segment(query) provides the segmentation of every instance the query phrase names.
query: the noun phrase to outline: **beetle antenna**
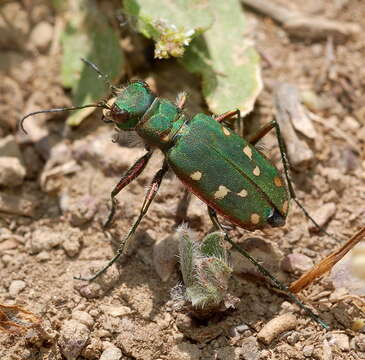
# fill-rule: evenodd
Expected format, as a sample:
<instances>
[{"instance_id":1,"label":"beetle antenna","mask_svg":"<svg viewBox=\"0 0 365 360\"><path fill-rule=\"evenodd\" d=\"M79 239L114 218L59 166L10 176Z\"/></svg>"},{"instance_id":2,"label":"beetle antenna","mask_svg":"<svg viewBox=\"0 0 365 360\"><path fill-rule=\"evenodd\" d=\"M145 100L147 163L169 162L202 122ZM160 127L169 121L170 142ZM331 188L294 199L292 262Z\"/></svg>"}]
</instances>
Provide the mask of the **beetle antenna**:
<instances>
[{"instance_id":1,"label":"beetle antenna","mask_svg":"<svg viewBox=\"0 0 365 360\"><path fill-rule=\"evenodd\" d=\"M100 103L96 104L90 104L82 106L65 108L57 108L32 112L28 114L21 119L18 124L19 128L26 134L27 134L27 132L24 127L24 122L28 117L39 114L44 113L53 113L67 111L72 111L90 107L99 108L109 109L108 105L104 103Z\"/></svg>"},{"instance_id":2,"label":"beetle antenna","mask_svg":"<svg viewBox=\"0 0 365 360\"><path fill-rule=\"evenodd\" d=\"M81 60L88 66L97 73L99 78L103 78L104 82L109 86L107 87L111 88L113 92L114 90L115 92L116 88L110 81L108 75L104 74L95 63L91 62L91 61L81 57Z\"/></svg>"}]
</instances>

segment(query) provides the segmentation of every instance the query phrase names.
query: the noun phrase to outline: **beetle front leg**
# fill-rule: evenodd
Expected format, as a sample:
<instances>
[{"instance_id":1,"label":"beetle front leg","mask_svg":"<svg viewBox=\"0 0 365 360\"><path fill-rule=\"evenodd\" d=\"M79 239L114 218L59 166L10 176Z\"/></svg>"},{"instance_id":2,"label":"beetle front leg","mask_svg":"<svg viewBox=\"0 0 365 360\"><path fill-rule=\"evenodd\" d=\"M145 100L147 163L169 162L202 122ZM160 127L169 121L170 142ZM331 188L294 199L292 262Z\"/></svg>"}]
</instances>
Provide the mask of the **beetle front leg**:
<instances>
[{"instance_id":1,"label":"beetle front leg","mask_svg":"<svg viewBox=\"0 0 365 360\"><path fill-rule=\"evenodd\" d=\"M302 309L315 321L327 330L330 327L317 315L313 313L313 311L303 304L294 294L290 292L289 288L278 280L264 267L242 248L235 243L228 235L219 221L215 210L208 206L208 210L209 216L212 222L224 235L225 240L230 243L232 247L236 249L239 253L249 260L253 265L257 267L260 272L266 277L270 279L273 286L281 292L285 293L288 297Z\"/></svg>"},{"instance_id":2,"label":"beetle front leg","mask_svg":"<svg viewBox=\"0 0 365 360\"><path fill-rule=\"evenodd\" d=\"M107 219L103 225L104 230L109 226L115 214L117 203L115 198L118 193L126 186L141 174L148 162L152 155L153 151L148 151L145 155L138 159L135 163L122 177L118 183L114 188L111 193L111 208Z\"/></svg>"},{"instance_id":3,"label":"beetle front leg","mask_svg":"<svg viewBox=\"0 0 365 360\"><path fill-rule=\"evenodd\" d=\"M158 191L164 176L168 170L168 166L165 160L162 168L156 173L151 183L146 195L138 217L130 229L128 233L121 242L117 251L116 255L110 260L106 266L89 278L77 277L73 277L78 280L88 281L92 281L98 277L102 274L111 266L117 261L120 256L124 254L128 246L131 239L135 233L136 229L147 212L149 207Z\"/></svg>"},{"instance_id":4,"label":"beetle front leg","mask_svg":"<svg viewBox=\"0 0 365 360\"><path fill-rule=\"evenodd\" d=\"M229 111L222 114L213 119L220 123L224 121L225 120L229 120L234 117L236 116L238 120L239 119L241 118L241 114L239 109L234 110L230 111Z\"/></svg>"}]
</instances>

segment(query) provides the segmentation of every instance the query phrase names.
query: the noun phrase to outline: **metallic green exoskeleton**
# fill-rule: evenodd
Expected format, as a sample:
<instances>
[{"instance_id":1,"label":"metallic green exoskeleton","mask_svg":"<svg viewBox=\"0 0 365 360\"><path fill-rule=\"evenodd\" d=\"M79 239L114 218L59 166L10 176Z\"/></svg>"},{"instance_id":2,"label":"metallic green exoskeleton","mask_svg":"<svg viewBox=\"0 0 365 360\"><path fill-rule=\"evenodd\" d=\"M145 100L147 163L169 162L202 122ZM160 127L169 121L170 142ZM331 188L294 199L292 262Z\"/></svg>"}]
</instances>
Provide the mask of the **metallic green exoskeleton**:
<instances>
[{"instance_id":1,"label":"metallic green exoskeleton","mask_svg":"<svg viewBox=\"0 0 365 360\"><path fill-rule=\"evenodd\" d=\"M275 226L280 226L284 224L288 209L288 195L283 181L278 171L260 151L247 141L219 122L228 116L216 118L202 114L198 114L191 118L183 110L181 104L175 104L167 100L155 96L145 82L137 81L130 84L120 92L110 110L105 112L106 118L112 120L120 130L135 130L150 149L159 148L165 155L167 164L187 187L192 192L219 214L240 227L251 230L263 228L268 225Z\"/></svg>"},{"instance_id":2,"label":"metallic green exoskeleton","mask_svg":"<svg viewBox=\"0 0 365 360\"><path fill-rule=\"evenodd\" d=\"M244 256L250 260L275 286L283 291L315 320L323 326L328 327L311 310L307 308L259 263L231 240L217 218L217 213L240 227L250 230L261 229L267 226L275 227L284 225L289 205L289 195L297 203L312 222L319 227L297 200L289 178L284 146L280 133L280 129L275 120L269 123L248 139L244 139L221 123L240 113L232 110L215 118L204 114L198 114L192 117L188 116L183 109L186 98L185 94L180 95L175 103L156 96L144 81L134 81L121 90L111 86L115 96L113 104L104 102L76 107L45 110L30 113L21 119L20 126L24 131L23 122L27 117L41 113L75 110L87 107L98 107L104 109L103 121L114 123L119 130L124 131L134 130L143 139L147 151L122 177L111 193L112 207L104 227L108 226L113 218L116 208L116 195L142 172L157 147L166 156L162 167L155 175L148 190L138 217L121 243L115 255L106 266L89 278L78 277L77 279L91 281L107 270L123 253L154 198L165 174L170 167L188 189L206 203L212 221L224 234L224 238ZM283 161L284 171L289 193L279 172L261 152L254 145L273 128L276 130ZM84 59L83 61L101 75L105 77L95 65Z\"/></svg>"}]
</instances>

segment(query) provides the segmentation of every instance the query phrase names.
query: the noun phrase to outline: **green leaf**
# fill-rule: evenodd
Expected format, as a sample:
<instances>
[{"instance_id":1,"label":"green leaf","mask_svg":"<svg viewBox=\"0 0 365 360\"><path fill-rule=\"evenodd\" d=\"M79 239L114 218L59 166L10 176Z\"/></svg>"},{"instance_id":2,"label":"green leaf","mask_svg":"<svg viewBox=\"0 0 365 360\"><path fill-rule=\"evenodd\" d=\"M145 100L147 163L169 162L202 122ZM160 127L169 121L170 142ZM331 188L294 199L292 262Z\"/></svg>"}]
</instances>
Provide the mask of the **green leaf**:
<instances>
[{"instance_id":1,"label":"green leaf","mask_svg":"<svg viewBox=\"0 0 365 360\"><path fill-rule=\"evenodd\" d=\"M83 62L81 60L82 57L96 64L108 77L111 83L117 82L123 74L125 61L123 53L119 45L119 40L117 34L109 24L106 18L97 6L94 0L69 0L69 10L66 14L66 21L67 25L62 34L63 55L62 64L62 82L65 87L70 87L72 91L73 103L77 106L93 103L97 103L108 92L108 86L99 75ZM87 108L73 113L68 119L68 125L73 126L79 125L84 118L95 110L92 108Z\"/></svg>"},{"instance_id":2,"label":"green leaf","mask_svg":"<svg viewBox=\"0 0 365 360\"><path fill-rule=\"evenodd\" d=\"M262 88L262 83L259 56L255 50L252 42L247 36L247 23L240 4L239 0L209 0L209 7L215 18L213 26L198 38L194 39L185 53L182 62L188 70L202 76L202 86L203 94L211 111L216 114L220 114L230 110L240 109L242 116L250 112L253 108L256 99Z\"/></svg>"},{"instance_id":3,"label":"green leaf","mask_svg":"<svg viewBox=\"0 0 365 360\"><path fill-rule=\"evenodd\" d=\"M209 10L209 2L202 0L158 0L125 0L123 3L125 12L136 19L138 30L148 38L152 38L156 42L155 55L156 58L180 57L183 55L185 48L193 38L199 35L210 27L213 22L213 17Z\"/></svg>"}]
</instances>

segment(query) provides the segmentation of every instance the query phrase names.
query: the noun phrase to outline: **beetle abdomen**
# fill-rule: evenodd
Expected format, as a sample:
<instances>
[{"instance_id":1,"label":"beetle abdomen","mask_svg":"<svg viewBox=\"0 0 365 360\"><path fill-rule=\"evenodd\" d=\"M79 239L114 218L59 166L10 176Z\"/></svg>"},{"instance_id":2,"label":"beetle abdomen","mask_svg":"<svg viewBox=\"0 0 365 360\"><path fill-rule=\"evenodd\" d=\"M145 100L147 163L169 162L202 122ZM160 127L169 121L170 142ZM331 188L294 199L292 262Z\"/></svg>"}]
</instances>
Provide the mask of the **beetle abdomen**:
<instances>
[{"instance_id":1,"label":"beetle abdomen","mask_svg":"<svg viewBox=\"0 0 365 360\"><path fill-rule=\"evenodd\" d=\"M210 117L203 114L197 114L184 128L175 145L166 152L167 159L171 167L179 178L191 191L219 213L237 225L247 229L254 229L261 228L267 225L277 226L284 223L288 208L288 197L285 185L277 169L255 148L245 140ZM274 223L272 214L276 214ZM279 221L280 214L283 221Z\"/></svg>"}]
</instances>

